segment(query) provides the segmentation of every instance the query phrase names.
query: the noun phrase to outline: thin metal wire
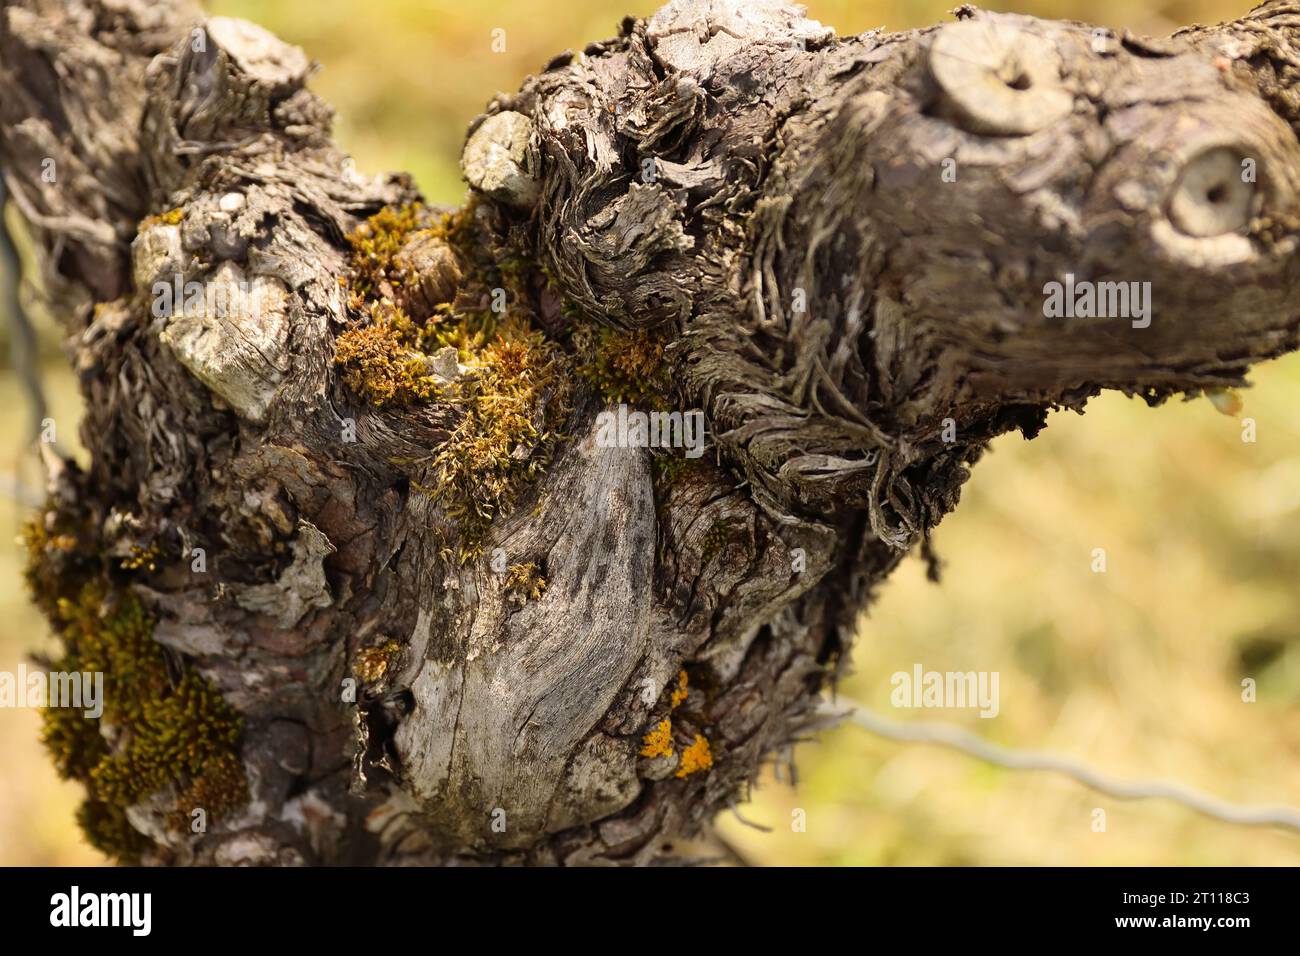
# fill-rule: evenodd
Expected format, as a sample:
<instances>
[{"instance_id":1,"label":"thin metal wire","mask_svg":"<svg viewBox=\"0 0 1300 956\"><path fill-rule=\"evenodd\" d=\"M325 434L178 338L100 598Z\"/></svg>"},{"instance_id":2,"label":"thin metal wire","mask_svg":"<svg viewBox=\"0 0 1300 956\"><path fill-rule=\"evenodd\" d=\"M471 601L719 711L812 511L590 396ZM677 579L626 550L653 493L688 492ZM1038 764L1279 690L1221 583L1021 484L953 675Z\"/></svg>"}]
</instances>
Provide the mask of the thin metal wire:
<instances>
[{"instance_id":1,"label":"thin metal wire","mask_svg":"<svg viewBox=\"0 0 1300 956\"><path fill-rule=\"evenodd\" d=\"M1180 783L1157 780L1124 781L1101 772L1075 759L1052 753L1011 749L992 744L975 734L954 725L931 721L895 722L856 703L839 698L835 702L823 701L819 710L825 715L843 718L874 735L900 742L934 744L950 748L991 764L1013 770L1054 772L1066 776L1087 787L1120 800L1162 799L1185 806L1205 816L1227 823L1246 826L1277 827L1300 832L1300 809L1287 806L1250 806L1231 803L1193 789Z\"/></svg>"}]
</instances>

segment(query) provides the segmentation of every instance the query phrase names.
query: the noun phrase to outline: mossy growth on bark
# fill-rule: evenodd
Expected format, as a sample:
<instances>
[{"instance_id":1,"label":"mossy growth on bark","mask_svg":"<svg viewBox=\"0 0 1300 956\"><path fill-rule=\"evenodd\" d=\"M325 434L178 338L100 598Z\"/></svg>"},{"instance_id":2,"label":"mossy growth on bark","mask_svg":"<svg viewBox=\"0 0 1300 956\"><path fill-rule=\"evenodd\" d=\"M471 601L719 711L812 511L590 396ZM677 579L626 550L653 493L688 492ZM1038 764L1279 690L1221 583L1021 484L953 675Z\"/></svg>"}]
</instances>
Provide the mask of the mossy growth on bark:
<instances>
[{"instance_id":1,"label":"mossy growth on bark","mask_svg":"<svg viewBox=\"0 0 1300 956\"><path fill-rule=\"evenodd\" d=\"M154 626L134 592L114 575L110 562L85 545L85 530L49 511L25 525L22 538L27 550L26 578L34 596L63 640L63 655L49 664L53 672L103 674L103 713L99 719L87 718L81 708L51 705L44 710L42 740L62 777L84 783L88 796L77 817L91 845L122 862L132 862L149 843L127 822L126 808L161 794L172 805L167 815L167 828L179 832L189 823L191 811L202 808L211 822L221 819L248 801L247 782L237 748L243 721L198 672L182 662L178 671L152 637Z\"/></svg>"},{"instance_id":2,"label":"mossy growth on bark","mask_svg":"<svg viewBox=\"0 0 1300 956\"><path fill-rule=\"evenodd\" d=\"M480 554L480 541L493 520L508 510L522 487L543 473L577 389L585 385L610 404L662 405L669 390L664 330L615 331L572 314L564 302L549 304L566 316L567 336L545 334L541 301L551 285L543 269L493 222L494 209L478 199L453 213L436 213L417 203L380 209L349 235L348 307L355 324L337 337L334 357L347 388L373 407L383 409L438 403L457 412L450 434L434 453L430 475L414 484L437 499L456 526L456 548L447 550L464 562Z\"/></svg>"},{"instance_id":3,"label":"mossy growth on bark","mask_svg":"<svg viewBox=\"0 0 1300 956\"><path fill-rule=\"evenodd\" d=\"M627 403L649 407L658 404L668 391L667 367L664 360L666 337L657 330L639 329L625 332L591 324L585 324L578 327L573 336L575 350L579 356L578 373L609 404Z\"/></svg>"},{"instance_id":4,"label":"mossy growth on bark","mask_svg":"<svg viewBox=\"0 0 1300 956\"><path fill-rule=\"evenodd\" d=\"M425 209L421 204L416 203L397 207L385 207L369 218L348 235L347 240L351 250L350 261L351 271L347 281L349 290L355 295L364 299L391 296L393 286L404 284L410 277L399 260L399 256L412 234L430 225Z\"/></svg>"},{"instance_id":5,"label":"mossy growth on bark","mask_svg":"<svg viewBox=\"0 0 1300 956\"><path fill-rule=\"evenodd\" d=\"M710 527L703 540L701 554L701 567L706 567L726 546L730 542L733 532L739 530L740 524L738 520L733 518L716 520Z\"/></svg>"},{"instance_id":6,"label":"mossy growth on bark","mask_svg":"<svg viewBox=\"0 0 1300 956\"><path fill-rule=\"evenodd\" d=\"M368 305L370 324L346 331L337 341L335 360L343 369L343 377L348 386L378 408L406 405L435 398L438 393L437 381L430 373L425 357L419 349L419 332L410 318L398 307L389 301Z\"/></svg>"},{"instance_id":7,"label":"mossy growth on bark","mask_svg":"<svg viewBox=\"0 0 1300 956\"><path fill-rule=\"evenodd\" d=\"M496 336L471 356L473 373L457 384L457 400L466 413L432 460L436 479L432 491L445 505L447 514L459 522L470 546L462 551L467 555L496 516L507 510L522 484L540 476L549 460L561 414L568 404L561 392L568 384L557 349L536 332L510 319L498 329Z\"/></svg>"},{"instance_id":8,"label":"mossy growth on bark","mask_svg":"<svg viewBox=\"0 0 1300 956\"><path fill-rule=\"evenodd\" d=\"M395 640L385 638L378 643L359 648L354 656L352 664L352 672L363 684L379 684L384 682L400 657L403 646Z\"/></svg>"},{"instance_id":9,"label":"mossy growth on bark","mask_svg":"<svg viewBox=\"0 0 1300 956\"><path fill-rule=\"evenodd\" d=\"M153 844L130 824L123 807L117 805L87 798L77 809L75 819L90 845L119 863L133 864L138 863L142 854Z\"/></svg>"},{"instance_id":10,"label":"mossy growth on bark","mask_svg":"<svg viewBox=\"0 0 1300 956\"><path fill-rule=\"evenodd\" d=\"M34 602L47 617L52 619L57 613L59 600L65 594L67 583L86 575L91 564L78 544L83 530L78 523L54 511L46 511L35 516L22 525L19 541L26 555L23 571L25 583Z\"/></svg>"},{"instance_id":11,"label":"mossy growth on bark","mask_svg":"<svg viewBox=\"0 0 1300 956\"><path fill-rule=\"evenodd\" d=\"M657 493L659 497L682 478L701 466L703 458L689 458L679 450L664 449L657 452L652 461L652 474Z\"/></svg>"},{"instance_id":12,"label":"mossy growth on bark","mask_svg":"<svg viewBox=\"0 0 1300 956\"><path fill-rule=\"evenodd\" d=\"M503 586L510 596L512 603L521 606L531 600L539 600L546 591L547 581L534 561L511 565L507 570Z\"/></svg>"},{"instance_id":13,"label":"mossy growth on bark","mask_svg":"<svg viewBox=\"0 0 1300 956\"><path fill-rule=\"evenodd\" d=\"M334 357L350 390L378 408L437 402L454 409L457 421L432 458L430 479L420 487L442 503L445 514L457 524L459 558L466 561L479 553L479 541L492 521L509 507L521 487L543 472L561 421L568 411L573 379L563 348L541 332L530 283L533 270L521 252L503 246L477 223L477 206L473 203L454 213L436 215L417 204L381 210L350 235L349 306L359 323L339 336ZM455 286L440 285L445 301L428 302L429 278L411 265L419 259L411 250L430 240L443 243L455 258ZM429 307L427 316L412 316L400 303L418 302Z\"/></svg>"}]
</instances>

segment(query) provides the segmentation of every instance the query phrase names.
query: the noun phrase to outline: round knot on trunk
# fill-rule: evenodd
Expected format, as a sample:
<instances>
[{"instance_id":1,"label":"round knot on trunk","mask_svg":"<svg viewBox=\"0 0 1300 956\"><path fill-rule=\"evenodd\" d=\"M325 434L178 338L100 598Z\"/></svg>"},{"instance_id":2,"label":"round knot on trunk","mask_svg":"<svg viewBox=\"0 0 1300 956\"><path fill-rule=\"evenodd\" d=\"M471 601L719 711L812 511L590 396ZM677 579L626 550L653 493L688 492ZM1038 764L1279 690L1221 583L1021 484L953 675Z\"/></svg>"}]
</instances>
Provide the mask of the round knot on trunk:
<instances>
[{"instance_id":1,"label":"round knot on trunk","mask_svg":"<svg viewBox=\"0 0 1300 956\"><path fill-rule=\"evenodd\" d=\"M1243 158L1235 148L1213 147L1193 157L1185 166L1171 198L1168 213L1171 221L1181 232L1194 237L1208 238L1244 229L1258 210L1260 200L1250 164L1243 164Z\"/></svg>"},{"instance_id":2,"label":"round knot on trunk","mask_svg":"<svg viewBox=\"0 0 1300 956\"><path fill-rule=\"evenodd\" d=\"M970 131L989 135L1016 136L1037 132L1068 116L1073 111L1073 95L1063 86L1060 75L1060 57L1050 41L1002 20L976 19L944 26L936 35L930 47L929 68L957 122Z\"/></svg>"}]
</instances>

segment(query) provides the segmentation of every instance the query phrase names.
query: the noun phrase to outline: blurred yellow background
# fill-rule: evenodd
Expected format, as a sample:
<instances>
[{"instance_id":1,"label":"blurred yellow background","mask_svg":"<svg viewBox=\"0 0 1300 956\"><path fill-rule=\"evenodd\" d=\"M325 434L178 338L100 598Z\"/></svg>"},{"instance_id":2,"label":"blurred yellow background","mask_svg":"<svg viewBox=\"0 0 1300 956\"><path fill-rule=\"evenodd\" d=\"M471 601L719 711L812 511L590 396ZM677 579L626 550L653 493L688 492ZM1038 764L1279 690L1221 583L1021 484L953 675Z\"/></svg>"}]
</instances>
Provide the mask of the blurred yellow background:
<instances>
[{"instance_id":1,"label":"blurred yellow background","mask_svg":"<svg viewBox=\"0 0 1300 956\"><path fill-rule=\"evenodd\" d=\"M946 565L942 585L928 584L919 560L909 558L863 622L843 694L895 719L955 721L1004 746L1060 751L1121 777L1162 776L1240 803L1300 803L1300 418L1300 355L1259 367L1240 414L1255 419L1258 441L1245 444L1240 421L1219 413L1204 399L1155 409L1112 395L1095 401L1084 417L1060 413L1033 443L1005 435L975 471L960 508L938 531L935 544ZM941 749L885 742L844 726L798 748L796 788L767 774L741 813L767 833L724 814L719 830L753 864L1300 864L1300 835L1217 823L1165 802L1119 803L1051 774L1006 772ZM363 170L409 169L433 202L456 204L464 194L456 166L465 127L497 90L511 90L555 53L614 35L622 15L653 13L654 0L485 0L216 0L212 12L252 18L303 48L324 66L312 85L338 109L337 136ZM80 787L58 781L38 742L38 714L6 708L0 711L0 865L101 863L72 823ZM0 378L0 530L0 670L14 671L25 655L51 646L47 627L22 594L16 536L22 515L12 496L23 483L39 487L22 396L9 368L6 332ZM1041 0L988 6L1161 35L1182 24L1230 19L1253 5L1219 0ZM907 711L890 707L890 675L919 663L929 670L1000 672L1001 713L986 721L967 711ZM956 0L814 1L808 13L844 34L881 26L898 30L945 20ZM74 444L79 398L48 329L45 374L61 443ZM1241 678L1257 680L1258 702L1241 701ZM1106 549L1107 572L1091 571L1095 548ZM505 53L492 53L493 29L505 30ZM1094 807L1107 813L1106 832L1093 832ZM806 813L806 830L791 829L795 809Z\"/></svg>"}]
</instances>

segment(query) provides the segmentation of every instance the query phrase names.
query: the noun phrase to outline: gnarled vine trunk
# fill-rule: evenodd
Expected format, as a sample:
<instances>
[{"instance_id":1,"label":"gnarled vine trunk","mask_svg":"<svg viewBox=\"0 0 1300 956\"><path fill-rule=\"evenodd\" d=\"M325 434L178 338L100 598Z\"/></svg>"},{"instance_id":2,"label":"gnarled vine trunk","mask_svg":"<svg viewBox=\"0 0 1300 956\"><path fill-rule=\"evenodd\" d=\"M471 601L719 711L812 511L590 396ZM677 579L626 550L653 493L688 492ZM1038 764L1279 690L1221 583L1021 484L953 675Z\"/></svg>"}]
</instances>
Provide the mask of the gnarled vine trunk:
<instances>
[{"instance_id":1,"label":"gnarled vine trunk","mask_svg":"<svg viewBox=\"0 0 1300 956\"><path fill-rule=\"evenodd\" d=\"M965 7L939 28L843 38L780 2L678 0L609 41L557 59L472 124L462 164L474 197L463 211L427 210L407 177L359 177L329 137L330 109L306 89L309 59L254 25L144 0L9 0L0 13L0 169L48 267L44 281L85 394L88 471L50 457L50 501L29 532L32 588L64 639L63 668L104 670L110 695L102 722L52 714L46 736L62 771L88 784L83 826L110 853L160 863L649 862L743 795L762 761L810 728L873 589L951 508L988 439L1015 428L1032 437L1052 408L1078 408L1105 387L1150 399L1240 385L1249 364L1297 347L1300 5L1270 2L1239 21L1154 40ZM616 407L704 414L707 453L622 440L601 411ZM1107 318L1055 317L1044 298L1053 281L1131 306Z\"/></svg>"}]
</instances>

